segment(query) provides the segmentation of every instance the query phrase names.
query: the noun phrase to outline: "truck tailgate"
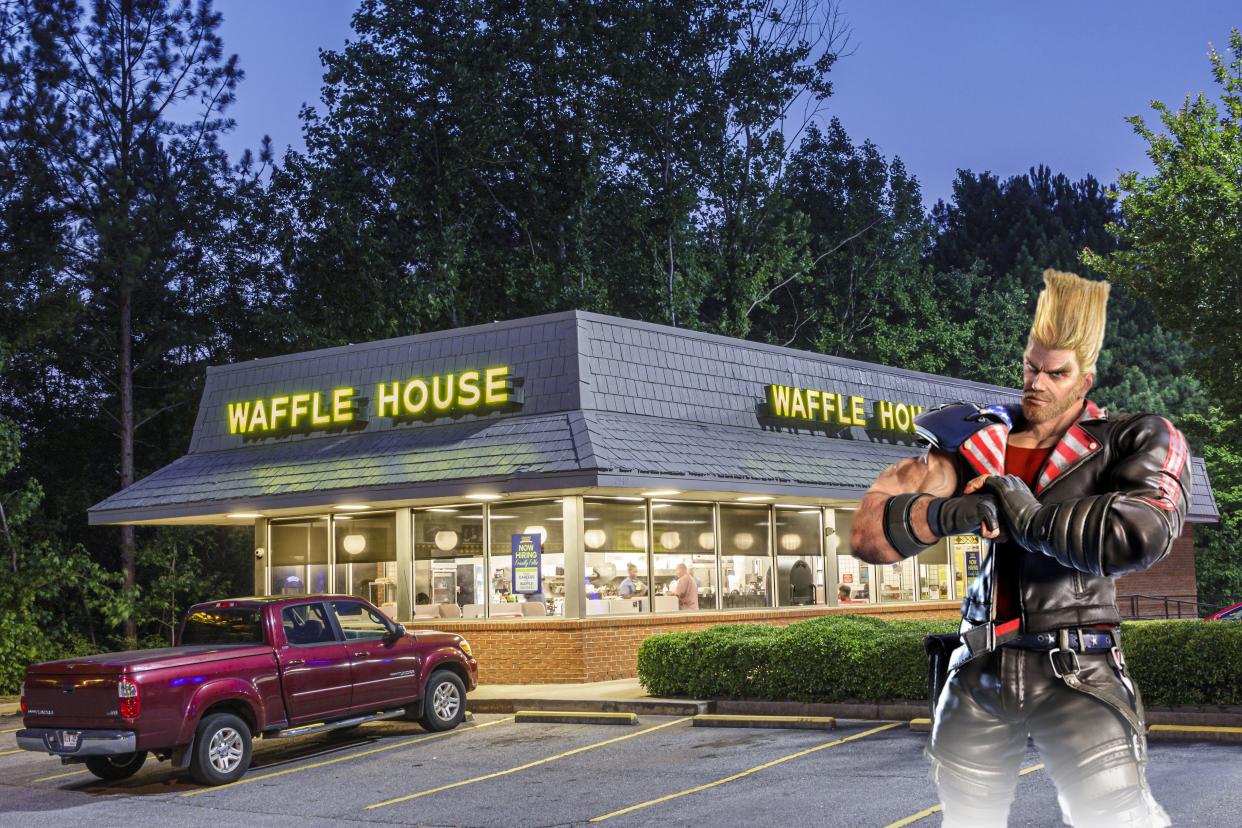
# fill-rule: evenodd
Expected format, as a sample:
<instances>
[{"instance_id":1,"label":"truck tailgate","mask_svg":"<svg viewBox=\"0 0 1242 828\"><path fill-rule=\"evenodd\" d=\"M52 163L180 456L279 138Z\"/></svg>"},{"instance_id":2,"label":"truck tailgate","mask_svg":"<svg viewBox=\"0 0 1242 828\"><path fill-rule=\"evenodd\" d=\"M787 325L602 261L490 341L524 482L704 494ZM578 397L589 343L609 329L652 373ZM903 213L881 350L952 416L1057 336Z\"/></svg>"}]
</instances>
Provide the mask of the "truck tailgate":
<instances>
[{"instance_id":1,"label":"truck tailgate","mask_svg":"<svg viewBox=\"0 0 1242 828\"><path fill-rule=\"evenodd\" d=\"M121 677L120 672L113 674L95 674L85 675L41 673L27 676L25 683L26 722L42 727L63 727L88 728L114 726L119 720L119 701L117 685Z\"/></svg>"}]
</instances>

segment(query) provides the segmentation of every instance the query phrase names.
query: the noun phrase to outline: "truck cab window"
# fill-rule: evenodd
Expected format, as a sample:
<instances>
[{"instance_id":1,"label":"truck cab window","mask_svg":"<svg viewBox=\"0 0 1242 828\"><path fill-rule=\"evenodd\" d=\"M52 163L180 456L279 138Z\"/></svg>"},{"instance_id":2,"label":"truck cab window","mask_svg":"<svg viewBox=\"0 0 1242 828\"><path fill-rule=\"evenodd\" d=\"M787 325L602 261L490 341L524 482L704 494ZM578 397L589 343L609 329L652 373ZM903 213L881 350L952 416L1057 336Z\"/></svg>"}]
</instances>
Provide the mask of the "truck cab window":
<instances>
[{"instance_id":1,"label":"truck cab window","mask_svg":"<svg viewBox=\"0 0 1242 828\"><path fill-rule=\"evenodd\" d=\"M331 643L336 640L333 630L322 604L314 603L285 607L282 612L282 620L286 641L293 645L307 645Z\"/></svg>"},{"instance_id":2,"label":"truck cab window","mask_svg":"<svg viewBox=\"0 0 1242 828\"><path fill-rule=\"evenodd\" d=\"M382 639L390 633L390 626L376 614L359 603L350 601L332 601L330 605L337 619L346 640Z\"/></svg>"},{"instance_id":3,"label":"truck cab window","mask_svg":"<svg viewBox=\"0 0 1242 828\"><path fill-rule=\"evenodd\" d=\"M188 615L182 632L180 644L185 645L251 645L264 643L261 611L257 609L231 608L210 608L196 610Z\"/></svg>"}]
</instances>

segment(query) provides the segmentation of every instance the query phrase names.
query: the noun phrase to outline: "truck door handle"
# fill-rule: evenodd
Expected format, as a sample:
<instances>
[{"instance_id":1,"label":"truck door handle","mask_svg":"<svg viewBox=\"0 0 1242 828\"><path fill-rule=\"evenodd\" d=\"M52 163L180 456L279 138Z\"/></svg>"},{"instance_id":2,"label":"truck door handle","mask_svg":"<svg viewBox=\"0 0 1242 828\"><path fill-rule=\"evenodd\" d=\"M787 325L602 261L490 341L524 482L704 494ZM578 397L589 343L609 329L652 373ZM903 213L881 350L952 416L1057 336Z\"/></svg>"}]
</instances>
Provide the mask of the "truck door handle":
<instances>
[{"instance_id":1,"label":"truck door handle","mask_svg":"<svg viewBox=\"0 0 1242 828\"><path fill-rule=\"evenodd\" d=\"M352 655L356 658L364 658L370 655L368 652L357 652Z\"/></svg>"},{"instance_id":2,"label":"truck door handle","mask_svg":"<svg viewBox=\"0 0 1242 828\"><path fill-rule=\"evenodd\" d=\"M294 659L288 661L285 663L286 667L291 667L304 665L304 660L300 659Z\"/></svg>"}]
</instances>

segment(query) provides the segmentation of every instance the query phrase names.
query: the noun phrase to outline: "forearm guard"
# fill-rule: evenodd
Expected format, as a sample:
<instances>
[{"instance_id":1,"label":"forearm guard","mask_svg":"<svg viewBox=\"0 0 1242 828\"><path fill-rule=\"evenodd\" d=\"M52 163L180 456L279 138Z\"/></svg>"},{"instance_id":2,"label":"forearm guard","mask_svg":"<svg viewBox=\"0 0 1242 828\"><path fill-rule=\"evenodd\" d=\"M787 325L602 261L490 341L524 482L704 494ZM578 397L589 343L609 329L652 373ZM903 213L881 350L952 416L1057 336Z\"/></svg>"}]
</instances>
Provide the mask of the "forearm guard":
<instances>
[{"instance_id":1,"label":"forearm guard","mask_svg":"<svg viewBox=\"0 0 1242 828\"><path fill-rule=\"evenodd\" d=\"M933 496L927 493L920 492L895 495L886 502L883 521L886 540L904 559L917 554L932 545L921 540L915 533L911 518L914 505L919 499Z\"/></svg>"}]
</instances>

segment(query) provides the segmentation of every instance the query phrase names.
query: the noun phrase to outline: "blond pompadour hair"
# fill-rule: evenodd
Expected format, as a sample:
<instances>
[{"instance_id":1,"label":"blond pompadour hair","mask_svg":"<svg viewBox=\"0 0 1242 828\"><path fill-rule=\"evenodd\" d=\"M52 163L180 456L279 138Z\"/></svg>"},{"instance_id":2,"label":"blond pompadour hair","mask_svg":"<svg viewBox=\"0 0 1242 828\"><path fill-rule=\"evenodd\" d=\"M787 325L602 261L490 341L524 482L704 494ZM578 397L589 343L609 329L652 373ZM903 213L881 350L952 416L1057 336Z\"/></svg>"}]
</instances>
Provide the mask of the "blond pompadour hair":
<instances>
[{"instance_id":1,"label":"blond pompadour hair","mask_svg":"<svg viewBox=\"0 0 1242 828\"><path fill-rule=\"evenodd\" d=\"M1088 280L1071 273L1048 269L1043 272L1045 288L1040 292L1027 346L1036 342L1048 350L1070 350L1075 353L1081 373L1094 373L1104 338L1110 283L1106 281Z\"/></svg>"}]
</instances>

